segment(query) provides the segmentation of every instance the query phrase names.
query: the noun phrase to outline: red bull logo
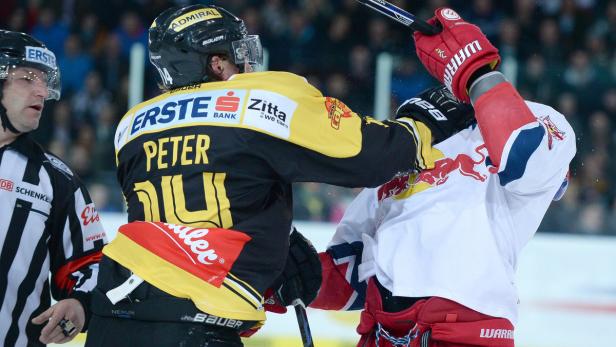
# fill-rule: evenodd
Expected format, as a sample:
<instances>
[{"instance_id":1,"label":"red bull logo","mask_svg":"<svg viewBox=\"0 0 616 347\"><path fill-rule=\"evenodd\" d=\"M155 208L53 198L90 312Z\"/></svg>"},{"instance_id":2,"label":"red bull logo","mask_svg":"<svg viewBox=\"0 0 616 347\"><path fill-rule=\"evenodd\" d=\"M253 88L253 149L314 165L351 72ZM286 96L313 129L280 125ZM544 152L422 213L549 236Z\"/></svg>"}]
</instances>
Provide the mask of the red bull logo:
<instances>
[{"instance_id":1,"label":"red bull logo","mask_svg":"<svg viewBox=\"0 0 616 347\"><path fill-rule=\"evenodd\" d=\"M387 198L398 195L406 191L411 186L410 179L410 174L406 174L404 175L400 175L395 177L390 181L380 186L377 193L379 202Z\"/></svg>"},{"instance_id":2,"label":"red bull logo","mask_svg":"<svg viewBox=\"0 0 616 347\"><path fill-rule=\"evenodd\" d=\"M485 145L481 145L475 149L475 152L479 154L480 158L476 161L470 156L466 154L458 154L455 159L449 158L441 159L435 162L435 167L429 170L425 170L418 174L414 184L417 184L423 182L428 184L431 186L438 186L444 184L448 179L451 173L455 171L459 172L462 176L470 177L476 180L483 182L486 180L487 176L479 172L475 167L485 162L486 157L480 150L485 149Z\"/></svg>"}]
</instances>

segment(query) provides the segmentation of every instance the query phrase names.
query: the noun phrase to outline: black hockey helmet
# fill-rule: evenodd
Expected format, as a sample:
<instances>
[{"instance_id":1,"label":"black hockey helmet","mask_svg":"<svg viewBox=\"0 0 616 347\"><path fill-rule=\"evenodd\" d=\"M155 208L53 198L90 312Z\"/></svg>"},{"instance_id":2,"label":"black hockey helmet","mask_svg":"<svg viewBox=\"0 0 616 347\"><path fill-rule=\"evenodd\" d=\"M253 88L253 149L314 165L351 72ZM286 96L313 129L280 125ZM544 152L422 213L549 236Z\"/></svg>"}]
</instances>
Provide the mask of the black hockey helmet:
<instances>
[{"instance_id":1,"label":"black hockey helmet","mask_svg":"<svg viewBox=\"0 0 616 347\"><path fill-rule=\"evenodd\" d=\"M215 55L224 55L243 71L244 64L248 63L255 69L262 64L263 57L261 44L258 35L247 35L247 30L242 20L221 7L210 5L191 5L181 8L175 7L166 10L155 19L149 30L149 55L151 63L155 66L159 73L162 81L162 86L166 89L173 89L188 85L212 81L212 74L209 67L210 58Z\"/></svg>"},{"instance_id":2,"label":"black hockey helmet","mask_svg":"<svg viewBox=\"0 0 616 347\"><path fill-rule=\"evenodd\" d=\"M10 74L10 70L17 67L32 67L45 73L46 83L49 93L47 99L52 99L59 100L61 93L61 83L59 70L54 53L47 49L43 43L29 35L24 33L4 30L0 30L0 81L8 78Z\"/></svg>"}]
</instances>

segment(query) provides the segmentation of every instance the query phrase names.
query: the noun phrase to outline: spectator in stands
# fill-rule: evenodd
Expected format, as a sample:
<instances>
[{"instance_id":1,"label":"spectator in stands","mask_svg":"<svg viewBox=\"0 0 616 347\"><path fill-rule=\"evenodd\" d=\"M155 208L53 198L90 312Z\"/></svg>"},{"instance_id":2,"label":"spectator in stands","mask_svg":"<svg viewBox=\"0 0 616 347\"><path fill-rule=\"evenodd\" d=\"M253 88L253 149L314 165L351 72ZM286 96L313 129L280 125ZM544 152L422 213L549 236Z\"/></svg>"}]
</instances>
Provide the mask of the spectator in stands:
<instances>
[{"instance_id":1,"label":"spectator in stands","mask_svg":"<svg viewBox=\"0 0 616 347\"><path fill-rule=\"evenodd\" d=\"M83 88L85 77L92 68L92 57L82 50L79 36L75 34L69 35L64 43L64 55L58 59L60 68L63 73L62 77L63 79L63 92L67 95L71 95L77 92Z\"/></svg>"},{"instance_id":2,"label":"spectator in stands","mask_svg":"<svg viewBox=\"0 0 616 347\"><path fill-rule=\"evenodd\" d=\"M85 86L74 95L71 101L74 113L73 114L73 118L78 124L85 123L92 125L96 125L101 112L106 105L110 104L111 100L111 93L107 90L103 88L99 72L95 70L88 72L85 82Z\"/></svg>"},{"instance_id":3,"label":"spectator in stands","mask_svg":"<svg viewBox=\"0 0 616 347\"><path fill-rule=\"evenodd\" d=\"M102 82L105 89L118 92L122 78L128 74L128 59L122 55L121 43L118 35L112 34L106 38L105 45L95 63L96 67L100 74ZM117 105L124 108L127 105ZM117 98L118 94L113 96Z\"/></svg>"},{"instance_id":4,"label":"spectator in stands","mask_svg":"<svg viewBox=\"0 0 616 347\"><path fill-rule=\"evenodd\" d=\"M63 52L64 47L64 43L69 34L69 29L67 25L57 20L53 8L45 7L40 10L38 18L38 22L32 29L32 35L40 39L51 50L55 52ZM60 57L63 54L59 53Z\"/></svg>"},{"instance_id":5,"label":"spectator in stands","mask_svg":"<svg viewBox=\"0 0 616 347\"><path fill-rule=\"evenodd\" d=\"M596 68L590 64L590 58L587 52L583 50L575 50L570 57L570 63L565 69L563 73L563 80L565 84L565 89L577 95L582 111L586 112L591 111L600 101L601 93L597 93L596 87L601 86L600 81Z\"/></svg>"},{"instance_id":6,"label":"spectator in stands","mask_svg":"<svg viewBox=\"0 0 616 347\"><path fill-rule=\"evenodd\" d=\"M133 44L137 43L141 43L145 49L147 46L147 31L143 25L139 16L134 11L128 11L122 15L121 23L119 27L117 27L114 33L119 40L122 55L125 57L129 57L130 50Z\"/></svg>"},{"instance_id":7,"label":"spectator in stands","mask_svg":"<svg viewBox=\"0 0 616 347\"><path fill-rule=\"evenodd\" d=\"M502 59L501 66L501 70L508 80L512 82L514 85L517 84L517 79L521 66L520 62L521 52L519 46L519 27L516 21L510 18L506 18L500 21L499 32L499 37L497 45Z\"/></svg>"},{"instance_id":8,"label":"spectator in stands","mask_svg":"<svg viewBox=\"0 0 616 347\"><path fill-rule=\"evenodd\" d=\"M503 16L499 8L494 5L493 0L473 0L472 6L464 6L470 10L461 15L469 20L473 23L481 28L485 35L491 40L496 40L499 32L499 27Z\"/></svg>"}]
</instances>

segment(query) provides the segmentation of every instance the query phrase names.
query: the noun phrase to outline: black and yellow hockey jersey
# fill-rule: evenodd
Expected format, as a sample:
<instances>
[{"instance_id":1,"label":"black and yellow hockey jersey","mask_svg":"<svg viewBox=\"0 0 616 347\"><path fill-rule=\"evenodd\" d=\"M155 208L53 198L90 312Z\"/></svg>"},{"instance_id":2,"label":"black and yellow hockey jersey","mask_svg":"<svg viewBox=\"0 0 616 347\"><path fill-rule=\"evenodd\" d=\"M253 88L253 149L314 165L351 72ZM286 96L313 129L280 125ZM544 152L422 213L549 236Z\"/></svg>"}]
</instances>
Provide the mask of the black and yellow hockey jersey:
<instances>
[{"instance_id":1,"label":"black and yellow hockey jersey","mask_svg":"<svg viewBox=\"0 0 616 347\"><path fill-rule=\"evenodd\" d=\"M291 183L305 181L320 182L349 187L373 187L387 181L400 172L433 166L429 131L422 123L386 121L382 122L358 116L338 99L325 97L302 77L286 72L263 72L235 75L229 81L205 83L173 90L133 107L120 122L115 137L119 180L128 205L129 221L158 221L197 228L219 228L232 229L247 234L250 238L231 268L230 274L238 287L221 287L229 297L245 295L244 302L255 301L243 308L220 309L220 303L196 303L201 310L230 318L260 320L265 318L260 307L263 293L282 270L287 255L288 239L292 218ZM176 284L166 284L145 261L141 263L115 240L105 251L108 256L144 278L148 282L173 295L184 296L176 290Z\"/></svg>"}]
</instances>

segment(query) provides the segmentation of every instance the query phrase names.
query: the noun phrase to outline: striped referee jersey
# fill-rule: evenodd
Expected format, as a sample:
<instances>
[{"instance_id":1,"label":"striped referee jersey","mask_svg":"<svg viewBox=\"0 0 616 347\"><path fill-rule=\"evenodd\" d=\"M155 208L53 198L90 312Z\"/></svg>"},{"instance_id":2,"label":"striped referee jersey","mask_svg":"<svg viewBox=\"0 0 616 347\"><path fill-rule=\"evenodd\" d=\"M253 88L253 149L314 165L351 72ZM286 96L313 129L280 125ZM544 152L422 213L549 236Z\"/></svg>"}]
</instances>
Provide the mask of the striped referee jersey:
<instances>
[{"instance_id":1,"label":"striped referee jersey","mask_svg":"<svg viewBox=\"0 0 616 347\"><path fill-rule=\"evenodd\" d=\"M90 293L96 284L101 250L107 240L96 210L83 184L61 160L44 150L27 135L23 135L0 149L0 340L3 346L44 346L38 341L43 325L33 325L30 320L50 307L51 296L56 300L74 298L80 301L88 315Z\"/></svg>"}]
</instances>

